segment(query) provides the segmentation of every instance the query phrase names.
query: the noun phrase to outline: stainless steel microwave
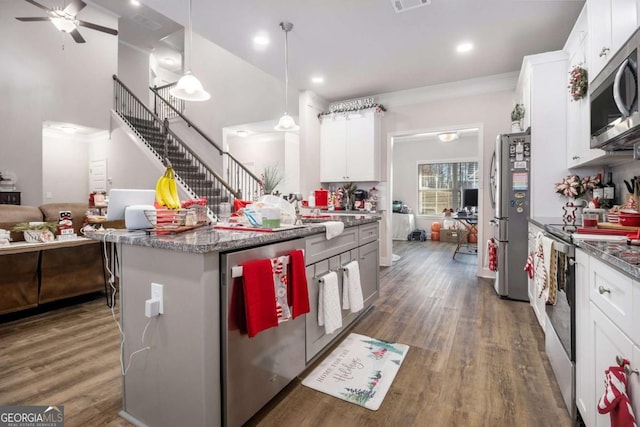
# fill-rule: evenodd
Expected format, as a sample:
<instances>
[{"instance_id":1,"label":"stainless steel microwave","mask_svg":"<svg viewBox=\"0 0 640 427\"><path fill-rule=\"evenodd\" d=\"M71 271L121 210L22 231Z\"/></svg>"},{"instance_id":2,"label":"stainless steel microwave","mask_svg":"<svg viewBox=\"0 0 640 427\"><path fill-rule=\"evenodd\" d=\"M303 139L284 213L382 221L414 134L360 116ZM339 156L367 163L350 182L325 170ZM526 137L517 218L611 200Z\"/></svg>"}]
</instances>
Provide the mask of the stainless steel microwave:
<instances>
[{"instance_id":1,"label":"stainless steel microwave","mask_svg":"<svg viewBox=\"0 0 640 427\"><path fill-rule=\"evenodd\" d=\"M611 59L590 85L591 136L590 147L602 149L607 151L632 150L634 143L640 141L640 113L638 109L639 86L638 81L638 66L640 42L640 30L637 30Z\"/></svg>"}]
</instances>

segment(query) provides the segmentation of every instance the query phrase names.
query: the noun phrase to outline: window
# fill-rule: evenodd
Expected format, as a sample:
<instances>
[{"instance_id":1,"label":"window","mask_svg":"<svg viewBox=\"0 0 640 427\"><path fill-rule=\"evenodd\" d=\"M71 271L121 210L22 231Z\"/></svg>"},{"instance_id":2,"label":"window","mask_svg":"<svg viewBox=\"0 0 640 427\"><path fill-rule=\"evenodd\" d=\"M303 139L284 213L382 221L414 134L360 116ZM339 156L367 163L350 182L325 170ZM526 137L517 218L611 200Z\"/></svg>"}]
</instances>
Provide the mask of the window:
<instances>
[{"instance_id":1,"label":"window","mask_svg":"<svg viewBox=\"0 0 640 427\"><path fill-rule=\"evenodd\" d=\"M440 163L418 164L419 193L418 198L418 215L431 215L440 214L446 208L460 208L462 189L478 188L478 162L453 162L449 163Z\"/></svg>"}]
</instances>

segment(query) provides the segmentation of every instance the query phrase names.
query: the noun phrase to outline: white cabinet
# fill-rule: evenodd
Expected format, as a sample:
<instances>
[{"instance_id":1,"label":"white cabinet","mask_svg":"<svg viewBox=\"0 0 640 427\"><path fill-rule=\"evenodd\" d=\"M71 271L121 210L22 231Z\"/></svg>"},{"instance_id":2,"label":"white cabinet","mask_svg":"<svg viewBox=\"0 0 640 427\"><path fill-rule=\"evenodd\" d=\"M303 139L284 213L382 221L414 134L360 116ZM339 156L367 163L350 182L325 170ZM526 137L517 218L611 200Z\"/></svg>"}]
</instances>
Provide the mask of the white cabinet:
<instances>
[{"instance_id":1,"label":"white cabinet","mask_svg":"<svg viewBox=\"0 0 640 427\"><path fill-rule=\"evenodd\" d=\"M545 308L545 302L544 298L538 298L538 291L534 279L529 278L528 281L528 295L530 304L544 333L545 330L546 315ZM528 251L530 253L535 251L535 242L537 234L543 230L530 222L528 228Z\"/></svg>"},{"instance_id":2,"label":"white cabinet","mask_svg":"<svg viewBox=\"0 0 640 427\"><path fill-rule=\"evenodd\" d=\"M640 284L612 267L578 249L576 255L576 404L587 427L599 426L610 426L610 414L599 414L596 406L604 391L605 370L616 365L618 356L630 360L630 369L640 369L640 350L636 330L638 325L633 323L634 313L640 310ZM640 379L638 374L629 374L628 380L634 413L640 414ZM584 281L588 269L588 284Z\"/></svg>"},{"instance_id":3,"label":"white cabinet","mask_svg":"<svg viewBox=\"0 0 640 427\"><path fill-rule=\"evenodd\" d=\"M380 113L376 113L375 109L344 113L323 116L320 129L320 182L343 182L348 181L357 182L380 181L380 146L381 124Z\"/></svg>"},{"instance_id":4,"label":"white cabinet","mask_svg":"<svg viewBox=\"0 0 640 427\"><path fill-rule=\"evenodd\" d=\"M573 100L567 89L566 101L567 105L567 168L571 168L599 164L606 164L609 158L606 152L601 149L590 149L590 104L588 96L578 100ZM570 71L576 66L586 67L590 80L592 72L588 59L589 52L588 13L589 8L585 5L574 26L570 35L565 44L564 51L569 55L566 86L569 87Z\"/></svg>"},{"instance_id":5,"label":"white cabinet","mask_svg":"<svg viewBox=\"0 0 640 427\"><path fill-rule=\"evenodd\" d=\"M587 4L588 8L588 27L590 38L590 53L589 57L590 69L589 81L592 81L616 52L629 37L637 27L638 17L637 0L589 0Z\"/></svg>"},{"instance_id":6,"label":"white cabinet","mask_svg":"<svg viewBox=\"0 0 640 427\"><path fill-rule=\"evenodd\" d=\"M595 413L595 426L610 426L610 416L607 414L599 414L596 409L597 403L604 392L604 387L602 387L605 377L605 370L612 366L616 365L616 357L618 356L632 360L633 345L630 339L619 330L593 303L590 310L591 318L590 326L593 339L592 344L592 348L594 363L594 380L597 385L595 388L592 401L592 406Z\"/></svg>"},{"instance_id":7,"label":"white cabinet","mask_svg":"<svg viewBox=\"0 0 640 427\"><path fill-rule=\"evenodd\" d=\"M566 139L567 113L566 108L567 86L567 54L563 51L555 51L525 57L517 86L517 102L523 103L525 108L525 125L530 122L531 132L531 164L530 181L535 184L530 187L530 217L557 217L566 201L548 189L552 189L559 178L566 175Z\"/></svg>"},{"instance_id":8,"label":"white cabinet","mask_svg":"<svg viewBox=\"0 0 640 427\"><path fill-rule=\"evenodd\" d=\"M593 425L593 421L589 422L592 415L593 406L592 399L593 399L594 379L590 371L593 365L592 359L593 355L591 341L591 333L589 327L589 291L590 287L589 282L589 256L582 250L576 248L575 257L575 280L576 314L576 406L586 424Z\"/></svg>"}]
</instances>

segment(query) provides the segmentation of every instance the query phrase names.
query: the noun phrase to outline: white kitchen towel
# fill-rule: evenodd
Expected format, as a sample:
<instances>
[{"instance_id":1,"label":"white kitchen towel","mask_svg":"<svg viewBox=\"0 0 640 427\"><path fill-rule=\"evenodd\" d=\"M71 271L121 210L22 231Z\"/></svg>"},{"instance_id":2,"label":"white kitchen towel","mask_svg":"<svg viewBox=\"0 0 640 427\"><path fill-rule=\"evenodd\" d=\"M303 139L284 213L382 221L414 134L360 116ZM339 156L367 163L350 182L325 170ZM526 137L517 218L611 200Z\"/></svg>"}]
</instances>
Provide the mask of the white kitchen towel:
<instances>
[{"instance_id":1,"label":"white kitchen towel","mask_svg":"<svg viewBox=\"0 0 640 427\"><path fill-rule=\"evenodd\" d=\"M342 327L342 315L340 305L340 298L338 284L338 277L335 272L331 272L319 278L318 318L318 324L325 327L325 333L330 334Z\"/></svg>"},{"instance_id":2,"label":"white kitchen towel","mask_svg":"<svg viewBox=\"0 0 640 427\"><path fill-rule=\"evenodd\" d=\"M351 313L355 313L363 309L364 303L359 268L359 264L357 260L353 260L343 267L343 309L350 309Z\"/></svg>"},{"instance_id":3,"label":"white kitchen towel","mask_svg":"<svg viewBox=\"0 0 640 427\"><path fill-rule=\"evenodd\" d=\"M322 223L326 228L326 239L329 240L339 235L343 232L344 228L344 223L341 221L327 221Z\"/></svg>"}]
</instances>

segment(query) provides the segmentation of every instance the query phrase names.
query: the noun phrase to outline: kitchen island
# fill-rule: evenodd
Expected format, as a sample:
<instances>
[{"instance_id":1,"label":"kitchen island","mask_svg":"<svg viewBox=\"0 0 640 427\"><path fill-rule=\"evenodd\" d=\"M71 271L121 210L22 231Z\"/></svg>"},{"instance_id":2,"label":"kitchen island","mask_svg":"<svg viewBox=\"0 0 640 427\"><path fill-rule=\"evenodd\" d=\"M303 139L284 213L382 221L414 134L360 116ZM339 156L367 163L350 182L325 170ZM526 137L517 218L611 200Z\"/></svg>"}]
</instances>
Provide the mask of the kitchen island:
<instances>
[{"instance_id":1,"label":"kitchen island","mask_svg":"<svg viewBox=\"0 0 640 427\"><path fill-rule=\"evenodd\" d=\"M365 313L378 296L378 217L342 216L322 219L344 221L345 230L329 241L325 236L325 225L316 222L284 231L264 232L221 230L208 226L175 235L159 235L119 230L89 233L87 237L115 244L119 258L117 274L120 280L120 315L125 340L122 347L123 381L123 417L137 425L158 426L210 426L242 424L274 395L261 393L264 388L276 387L275 393L298 375L356 320ZM230 320L229 286L233 285L231 260L244 262L260 257L274 258L295 249L304 249L311 312L250 338ZM317 322L319 276L356 258L360 263L365 309L355 315L343 309L343 328L327 336ZM163 314L152 318L145 317L145 301L151 298L151 283L163 284ZM254 346L266 345L274 341L282 343L282 347L253 356L249 353ZM248 378L235 373L244 371L254 373Z\"/></svg>"}]
</instances>

